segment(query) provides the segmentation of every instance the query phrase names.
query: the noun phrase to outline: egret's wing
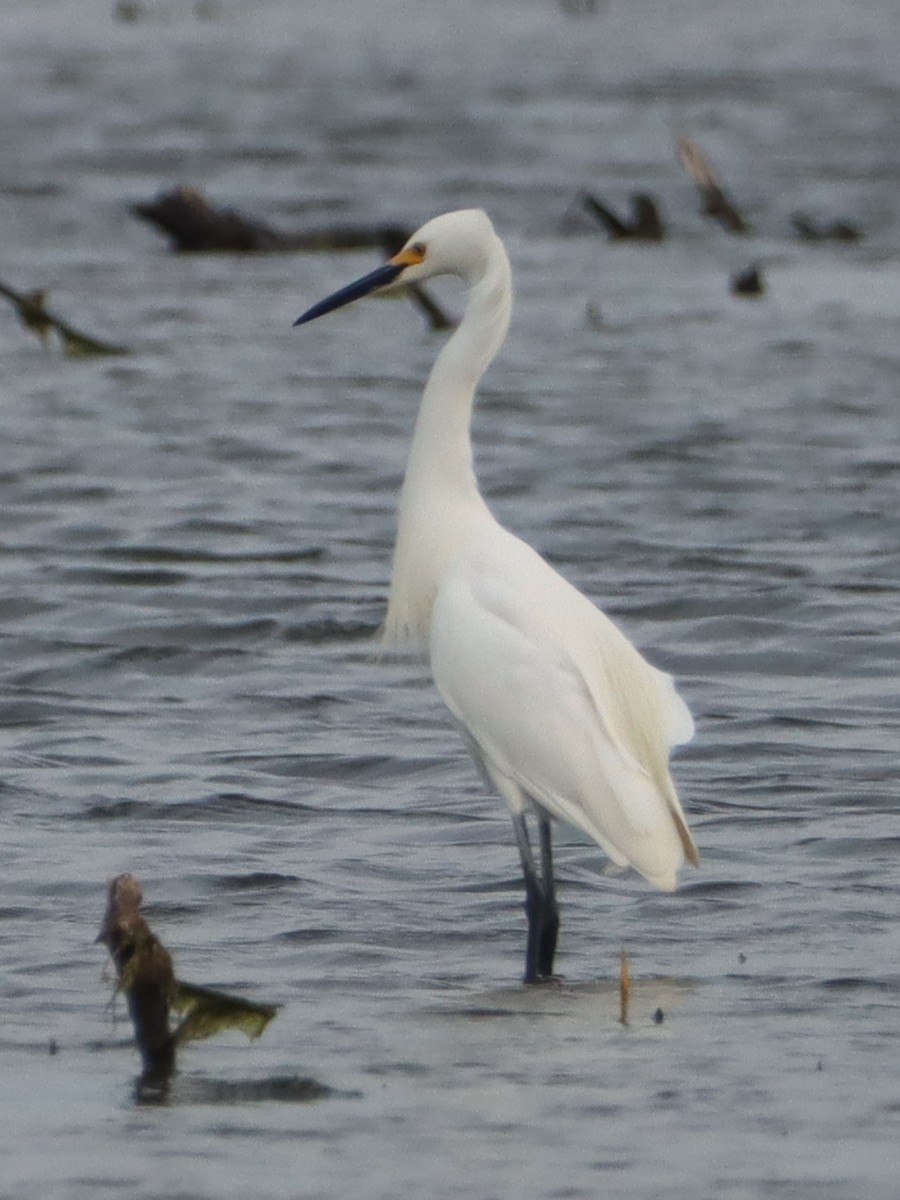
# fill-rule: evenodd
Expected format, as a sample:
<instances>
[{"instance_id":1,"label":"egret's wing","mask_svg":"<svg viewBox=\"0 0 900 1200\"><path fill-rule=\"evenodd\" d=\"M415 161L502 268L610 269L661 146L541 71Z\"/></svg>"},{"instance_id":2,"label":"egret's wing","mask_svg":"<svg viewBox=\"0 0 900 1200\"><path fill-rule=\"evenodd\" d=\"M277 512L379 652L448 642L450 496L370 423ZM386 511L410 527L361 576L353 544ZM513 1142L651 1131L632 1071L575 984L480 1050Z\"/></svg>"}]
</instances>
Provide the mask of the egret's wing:
<instances>
[{"instance_id":1,"label":"egret's wing","mask_svg":"<svg viewBox=\"0 0 900 1200\"><path fill-rule=\"evenodd\" d=\"M448 708L473 742L486 771L508 799L519 788L552 814L585 830L618 862L629 862L659 885L672 888L690 839L668 772L668 748L691 732L690 716L667 676L651 667L611 622L525 545L498 528L500 536L462 556L443 580L432 616L431 653L435 682Z\"/></svg>"}]
</instances>

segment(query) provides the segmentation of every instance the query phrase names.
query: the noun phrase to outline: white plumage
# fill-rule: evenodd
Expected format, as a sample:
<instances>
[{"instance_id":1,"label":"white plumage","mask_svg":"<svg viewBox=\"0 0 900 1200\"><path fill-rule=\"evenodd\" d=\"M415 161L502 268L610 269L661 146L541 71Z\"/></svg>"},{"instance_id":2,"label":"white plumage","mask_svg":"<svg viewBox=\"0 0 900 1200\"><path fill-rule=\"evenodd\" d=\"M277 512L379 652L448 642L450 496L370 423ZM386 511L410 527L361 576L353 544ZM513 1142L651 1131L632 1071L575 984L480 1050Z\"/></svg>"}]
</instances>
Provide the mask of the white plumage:
<instances>
[{"instance_id":1,"label":"white plumage","mask_svg":"<svg viewBox=\"0 0 900 1200\"><path fill-rule=\"evenodd\" d=\"M558 924L552 869L549 817L565 821L592 837L616 863L633 866L658 887L671 891L684 860L700 861L669 772L669 751L693 736L693 719L669 676L650 665L610 620L525 543L498 524L479 493L472 460L470 425L476 385L506 337L513 291L507 255L487 216L477 209L442 215L424 225L389 263L310 309L296 324L304 323L369 292L442 274L460 275L469 288L464 319L438 355L423 394L402 489L385 637L394 642L414 641L427 648L435 683L484 776L497 788L512 810L525 875L529 932L525 977L528 982L551 974ZM535 813L541 834L541 872L533 863L524 817Z\"/></svg>"}]
</instances>

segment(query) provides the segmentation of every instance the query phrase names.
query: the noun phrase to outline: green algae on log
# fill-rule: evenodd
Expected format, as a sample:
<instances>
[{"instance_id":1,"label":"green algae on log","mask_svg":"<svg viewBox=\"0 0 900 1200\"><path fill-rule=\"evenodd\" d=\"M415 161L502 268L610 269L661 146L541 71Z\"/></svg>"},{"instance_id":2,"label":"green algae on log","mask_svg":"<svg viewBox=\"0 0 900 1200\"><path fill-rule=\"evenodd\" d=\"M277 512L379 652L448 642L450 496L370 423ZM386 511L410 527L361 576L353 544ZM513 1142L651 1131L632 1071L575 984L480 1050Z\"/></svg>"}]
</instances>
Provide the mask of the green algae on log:
<instances>
[{"instance_id":1,"label":"green algae on log","mask_svg":"<svg viewBox=\"0 0 900 1200\"><path fill-rule=\"evenodd\" d=\"M46 344L52 331L58 335L65 353L70 357L82 358L95 356L128 354L127 348L100 340L84 333L51 313L46 307L46 291L40 289L27 292L20 291L0 281L0 294L8 299L16 309L21 322Z\"/></svg>"},{"instance_id":2,"label":"green algae on log","mask_svg":"<svg viewBox=\"0 0 900 1200\"><path fill-rule=\"evenodd\" d=\"M183 982L176 978L170 953L152 931L140 911L143 896L139 883L133 875L126 873L113 878L109 886L107 906L97 941L106 945L115 966L118 978L118 988L125 996L145 1074L166 1076L175 1070L176 1046L184 1042L206 1038L227 1029L239 1029L252 1038L260 1036L277 1011L277 1006L260 1005L207 988ZM182 1014L182 1019L173 1030L169 1024L171 1012Z\"/></svg>"}]
</instances>

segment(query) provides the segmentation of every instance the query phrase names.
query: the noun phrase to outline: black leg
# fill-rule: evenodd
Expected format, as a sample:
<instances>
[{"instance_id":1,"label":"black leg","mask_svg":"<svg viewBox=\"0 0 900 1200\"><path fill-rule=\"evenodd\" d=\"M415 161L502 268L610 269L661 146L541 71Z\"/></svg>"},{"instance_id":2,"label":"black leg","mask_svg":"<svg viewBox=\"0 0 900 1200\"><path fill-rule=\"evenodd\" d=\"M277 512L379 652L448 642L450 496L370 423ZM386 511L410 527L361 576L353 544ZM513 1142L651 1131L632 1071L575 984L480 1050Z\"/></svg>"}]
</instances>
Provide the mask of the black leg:
<instances>
[{"instance_id":1,"label":"black leg","mask_svg":"<svg viewBox=\"0 0 900 1200\"><path fill-rule=\"evenodd\" d=\"M541 977L540 968L541 930L542 926L543 896L539 881L536 876L525 875L526 894L525 907L528 923L525 970L523 978L524 983L537 983Z\"/></svg>"},{"instance_id":2,"label":"black leg","mask_svg":"<svg viewBox=\"0 0 900 1200\"><path fill-rule=\"evenodd\" d=\"M539 819L541 854L541 876L536 870L524 816L519 815L512 818L521 860L526 892L525 907L528 925L524 982L534 983L551 975L559 923L553 877L549 820L543 817Z\"/></svg>"},{"instance_id":3,"label":"black leg","mask_svg":"<svg viewBox=\"0 0 900 1200\"><path fill-rule=\"evenodd\" d=\"M519 850L525 885L525 908L528 924L524 983L535 983L538 978L538 964L539 938L543 900L541 884L535 868L530 842L524 816L518 815L513 817L514 829Z\"/></svg>"},{"instance_id":4,"label":"black leg","mask_svg":"<svg viewBox=\"0 0 900 1200\"><path fill-rule=\"evenodd\" d=\"M537 965L539 975L543 977L552 977L554 958L560 921L556 898L552 856L551 828L549 820L543 816L539 816L539 828L541 859L541 871L543 887L543 908L541 917Z\"/></svg>"}]
</instances>

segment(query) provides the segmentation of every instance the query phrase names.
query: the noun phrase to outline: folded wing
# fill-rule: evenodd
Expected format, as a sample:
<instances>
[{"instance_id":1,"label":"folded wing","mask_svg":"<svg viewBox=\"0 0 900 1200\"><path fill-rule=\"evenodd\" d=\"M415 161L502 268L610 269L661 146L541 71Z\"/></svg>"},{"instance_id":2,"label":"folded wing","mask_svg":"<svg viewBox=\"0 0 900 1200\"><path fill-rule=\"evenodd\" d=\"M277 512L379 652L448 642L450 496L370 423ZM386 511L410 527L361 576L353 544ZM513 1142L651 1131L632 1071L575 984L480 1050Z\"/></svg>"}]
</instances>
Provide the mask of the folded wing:
<instances>
[{"instance_id":1,"label":"folded wing","mask_svg":"<svg viewBox=\"0 0 900 1200\"><path fill-rule=\"evenodd\" d=\"M658 886L671 891L685 857L696 863L699 858L667 767L670 748L691 738L694 724L670 677L650 665L607 617L561 577L535 551L497 525L465 551L445 574L432 614L430 651L436 686L482 768L516 812L531 800L551 815L584 830L619 864L630 864Z\"/></svg>"}]
</instances>

